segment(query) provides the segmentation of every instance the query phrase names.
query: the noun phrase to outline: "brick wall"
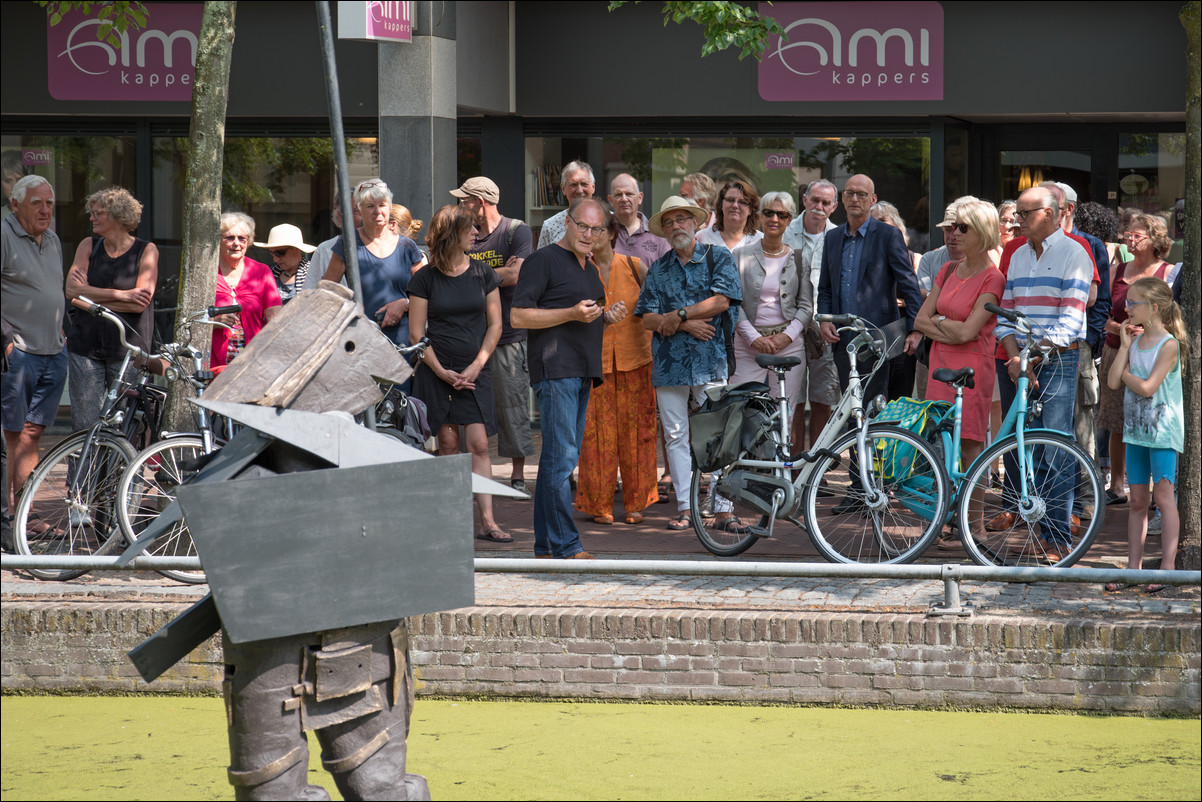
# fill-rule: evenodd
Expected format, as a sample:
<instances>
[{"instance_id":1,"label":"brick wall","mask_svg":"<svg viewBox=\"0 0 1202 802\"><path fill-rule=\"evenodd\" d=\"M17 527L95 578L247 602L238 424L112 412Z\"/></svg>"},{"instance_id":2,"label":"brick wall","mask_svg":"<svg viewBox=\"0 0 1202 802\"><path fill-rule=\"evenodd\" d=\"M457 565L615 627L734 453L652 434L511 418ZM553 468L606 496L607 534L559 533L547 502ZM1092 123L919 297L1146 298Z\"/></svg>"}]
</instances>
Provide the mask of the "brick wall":
<instances>
[{"instance_id":1,"label":"brick wall","mask_svg":"<svg viewBox=\"0 0 1202 802\"><path fill-rule=\"evenodd\" d=\"M1195 715L1199 714L1200 625L1196 621L1113 623L979 615L968 619L928 619L916 614L737 612L473 608L412 619L412 659L424 694L609 699L647 699L901 706L1057 709ZM145 691L124 653L185 607L168 605L51 605L14 602L3 605L3 688L86 692ZM217 692L222 674L219 640L213 638L151 687L163 692Z\"/></svg>"}]
</instances>

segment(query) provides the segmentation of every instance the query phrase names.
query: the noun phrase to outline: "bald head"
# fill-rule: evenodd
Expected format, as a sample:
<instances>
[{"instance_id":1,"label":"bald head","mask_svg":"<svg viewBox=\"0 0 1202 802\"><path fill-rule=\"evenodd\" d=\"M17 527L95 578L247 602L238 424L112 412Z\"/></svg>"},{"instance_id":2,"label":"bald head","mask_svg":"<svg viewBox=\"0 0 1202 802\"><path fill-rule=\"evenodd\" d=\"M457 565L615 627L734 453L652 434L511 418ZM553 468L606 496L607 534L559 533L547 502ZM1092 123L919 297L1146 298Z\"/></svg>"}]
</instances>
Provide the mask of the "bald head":
<instances>
[{"instance_id":1,"label":"bald head","mask_svg":"<svg viewBox=\"0 0 1202 802\"><path fill-rule=\"evenodd\" d=\"M617 220L632 233L638 224L638 210L643 199L643 194L640 190L639 183L633 176L624 173L618 175L611 181L610 192L608 199Z\"/></svg>"},{"instance_id":2,"label":"bald head","mask_svg":"<svg viewBox=\"0 0 1202 802\"><path fill-rule=\"evenodd\" d=\"M868 219L872 205L877 202L877 198L873 181L867 175L857 174L848 179L845 185L843 193L843 200L848 220L849 228L856 229L863 225Z\"/></svg>"}]
</instances>

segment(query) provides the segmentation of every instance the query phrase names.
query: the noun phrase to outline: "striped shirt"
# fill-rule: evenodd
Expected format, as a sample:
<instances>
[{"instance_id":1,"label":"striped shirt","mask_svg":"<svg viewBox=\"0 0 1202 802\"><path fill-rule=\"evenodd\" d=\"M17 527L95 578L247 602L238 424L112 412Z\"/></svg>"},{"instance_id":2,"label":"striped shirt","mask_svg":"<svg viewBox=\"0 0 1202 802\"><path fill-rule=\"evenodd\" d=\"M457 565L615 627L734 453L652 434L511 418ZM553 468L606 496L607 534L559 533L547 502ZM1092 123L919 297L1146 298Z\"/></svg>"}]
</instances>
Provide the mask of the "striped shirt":
<instances>
[{"instance_id":1,"label":"striped shirt","mask_svg":"<svg viewBox=\"0 0 1202 802\"><path fill-rule=\"evenodd\" d=\"M1086 308L1094 269L1089 253L1066 236L1062 229L1057 228L1042 244L1043 254L1037 257L1029 242L1020 247L1011 258L1004 294L1000 305L1006 309L1014 309L1026 315L1046 332L1042 337L1061 347L1067 347L1087 336ZM1004 319L999 319L995 334L999 341L1008 335L1015 335L1021 344L1026 340L1015 331L1014 325Z\"/></svg>"}]
</instances>

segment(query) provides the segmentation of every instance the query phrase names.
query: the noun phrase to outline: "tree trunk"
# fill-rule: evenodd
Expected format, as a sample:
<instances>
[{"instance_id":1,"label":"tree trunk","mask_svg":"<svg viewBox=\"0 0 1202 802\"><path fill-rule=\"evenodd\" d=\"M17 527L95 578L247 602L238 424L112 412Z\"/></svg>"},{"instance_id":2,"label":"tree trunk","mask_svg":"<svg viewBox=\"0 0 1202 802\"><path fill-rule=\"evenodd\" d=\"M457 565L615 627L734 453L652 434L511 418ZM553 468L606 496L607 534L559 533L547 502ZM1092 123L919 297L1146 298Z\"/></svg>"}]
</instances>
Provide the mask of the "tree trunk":
<instances>
[{"instance_id":1,"label":"tree trunk","mask_svg":"<svg viewBox=\"0 0 1202 802\"><path fill-rule=\"evenodd\" d=\"M233 48L236 2L206 2L197 50L186 170L183 224L183 248L175 333L177 341L186 334L179 327L187 315L213 304L215 297L218 256L224 137L230 68ZM185 399L186 394L173 392L168 415L168 428L177 431L189 431L194 428L192 411ZM192 344L207 353L211 346L211 327L203 326L192 331Z\"/></svg>"},{"instance_id":2,"label":"tree trunk","mask_svg":"<svg viewBox=\"0 0 1202 802\"><path fill-rule=\"evenodd\" d=\"M1184 239L1182 308L1191 351L1185 376L1185 448L1178 470L1178 492L1181 527L1181 540L1175 565L1177 569L1198 571L1202 565L1202 444L1199 410L1202 406L1202 361L1199 314L1202 309L1202 283L1200 273L1200 231L1198 219L1201 199L1200 154L1202 147L1202 121L1200 101L1200 23L1202 19L1202 4L1196 0L1185 4L1179 16L1187 35L1185 184L1186 211Z\"/></svg>"}]
</instances>

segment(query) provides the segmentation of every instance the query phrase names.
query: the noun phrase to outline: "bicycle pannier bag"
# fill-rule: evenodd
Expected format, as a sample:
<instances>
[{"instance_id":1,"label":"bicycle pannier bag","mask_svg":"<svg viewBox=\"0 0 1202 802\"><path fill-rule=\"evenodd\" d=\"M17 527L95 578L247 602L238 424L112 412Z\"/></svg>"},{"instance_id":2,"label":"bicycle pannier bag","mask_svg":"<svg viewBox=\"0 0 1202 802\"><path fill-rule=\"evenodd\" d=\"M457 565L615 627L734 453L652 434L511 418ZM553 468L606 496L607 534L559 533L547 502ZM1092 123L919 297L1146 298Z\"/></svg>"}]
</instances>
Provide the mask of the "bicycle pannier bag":
<instances>
[{"instance_id":1,"label":"bicycle pannier bag","mask_svg":"<svg viewBox=\"0 0 1202 802\"><path fill-rule=\"evenodd\" d=\"M769 438L771 426L771 412L763 408L762 404L753 400L754 395L768 392L767 384L759 382L748 382L735 386L726 386L710 391L699 409L690 417L690 444L698 467L703 471L717 470L732 464L745 450L762 459L774 459Z\"/></svg>"}]
</instances>

